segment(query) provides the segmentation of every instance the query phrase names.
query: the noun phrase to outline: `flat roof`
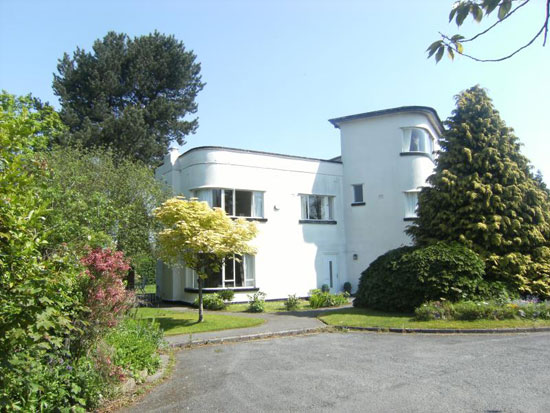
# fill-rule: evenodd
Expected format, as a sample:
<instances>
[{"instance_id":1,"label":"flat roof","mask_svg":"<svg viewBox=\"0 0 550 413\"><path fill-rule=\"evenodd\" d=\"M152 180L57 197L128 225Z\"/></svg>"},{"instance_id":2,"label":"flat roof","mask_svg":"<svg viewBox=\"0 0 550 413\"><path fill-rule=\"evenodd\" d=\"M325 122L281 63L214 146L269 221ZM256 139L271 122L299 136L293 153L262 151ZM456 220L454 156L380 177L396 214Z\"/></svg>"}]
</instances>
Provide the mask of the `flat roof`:
<instances>
[{"instance_id":1,"label":"flat roof","mask_svg":"<svg viewBox=\"0 0 550 413\"><path fill-rule=\"evenodd\" d=\"M334 163L342 163L340 156L335 158L329 159L323 159L292 155L282 154L270 152L251 150L246 150L242 149L225 147L217 146L200 146L188 150L182 154L177 158L182 157L194 151L199 150L220 150L233 152L244 153L256 154L270 156L274 156L292 159L315 161L327 162Z\"/></svg>"},{"instance_id":2,"label":"flat roof","mask_svg":"<svg viewBox=\"0 0 550 413\"><path fill-rule=\"evenodd\" d=\"M340 124L349 121L394 114L400 113L415 112L425 113L434 122L434 126L438 128L440 133L445 129L435 109L425 106L403 106L401 107L392 108L368 112L352 115L330 119L328 120L334 127L339 128Z\"/></svg>"}]
</instances>

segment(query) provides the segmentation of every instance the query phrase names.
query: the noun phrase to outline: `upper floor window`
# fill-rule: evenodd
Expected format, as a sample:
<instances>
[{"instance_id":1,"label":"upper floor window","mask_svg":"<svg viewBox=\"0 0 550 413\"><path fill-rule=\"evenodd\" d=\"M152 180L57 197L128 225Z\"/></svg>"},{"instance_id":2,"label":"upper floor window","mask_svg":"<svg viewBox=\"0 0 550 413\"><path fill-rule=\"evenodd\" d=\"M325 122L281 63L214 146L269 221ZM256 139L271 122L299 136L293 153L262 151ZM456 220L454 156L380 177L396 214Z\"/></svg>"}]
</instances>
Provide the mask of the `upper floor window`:
<instances>
[{"instance_id":1,"label":"upper floor window","mask_svg":"<svg viewBox=\"0 0 550 413\"><path fill-rule=\"evenodd\" d=\"M314 195L301 195L301 216L303 220L309 220L330 221L334 219L333 209L334 207L334 196Z\"/></svg>"},{"instance_id":2,"label":"upper floor window","mask_svg":"<svg viewBox=\"0 0 550 413\"><path fill-rule=\"evenodd\" d=\"M363 190L363 184L354 184L353 186L352 184L353 192L353 200L352 204L361 205L365 204L364 203Z\"/></svg>"},{"instance_id":3,"label":"upper floor window","mask_svg":"<svg viewBox=\"0 0 550 413\"><path fill-rule=\"evenodd\" d=\"M419 128L407 128L403 129L403 133L402 152L419 152L428 154L431 156L433 152L433 140L430 134L426 130Z\"/></svg>"},{"instance_id":4,"label":"upper floor window","mask_svg":"<svg viewBox=\"0 0 550 413\"><path fill-rule=\"evenodd\" d=\"M201 201L205 201L213 208L217 207L223 209L230 216L264 218L264 204L263 200L264 192L229 189L201 189L193 191L195 196Z\"/></svg>"},{"instance_id":5,"label":"upper floor window","mask_svg":"<svg viewBox=\"0 0 550 413\"><path fill-rule=\"evenodd\" d=\"M415 190L404 191L405 199L405 219L412 219L417 218L418 196L419 190L415 189Z\"/></svg>"}]
</instances>

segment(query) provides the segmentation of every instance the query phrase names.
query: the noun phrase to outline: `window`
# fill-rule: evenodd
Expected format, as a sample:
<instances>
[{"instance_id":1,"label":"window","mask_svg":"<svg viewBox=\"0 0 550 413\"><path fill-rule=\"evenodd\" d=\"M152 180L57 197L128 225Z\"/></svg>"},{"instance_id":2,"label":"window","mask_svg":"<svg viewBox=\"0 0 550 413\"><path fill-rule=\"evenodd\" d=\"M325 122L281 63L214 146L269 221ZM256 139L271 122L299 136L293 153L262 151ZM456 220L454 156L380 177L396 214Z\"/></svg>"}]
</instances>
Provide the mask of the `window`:
<instances>
[{"instance_id":1,"label":"window","mask_svg":"<svg viewBox=\"0 0 550 413\"><path fill-rule=\"evenodd\" d=\"M417 213L418 197L419 190L412 190L404 192L405 198L405 219L413 219L417 217Z\"/></svg>"},{"instance_id":2,"label":"window","mask_svg":"<svg viewBox=\"0 0 550 413\"><path fill-rule=\"evenodd\" d=\"M204 288L255 288L255 257L248 255L243 256L237 256L236 258L226 259L218 272L210 275L204 281ZM191 275L192 279L189 283L193 288L198 288L197 276L194 270Z\"/></svg>"},{"instance_id":3,"label":"window","mask_svg":"<svg viewBox=\"0 0 550 413\"><path fill-rule=\"evenodd\" d=\"M353 192L353 204L359 204L364 205L363 190L363 184L354 184L353 186L352 184Z\"/></svg>"},{"instance_id":4,"label":"window","mask_svg":"<svg viewBox=\"0 0 550 413\"><path fill-rule=\"evenodd\" d=\"M303 220L319 220L328 221L333 220L333 201L334 197L330 196L312 195L301 195L301 207L302 211L301 216Z\"/></svg>"},{"instance_id":5,"label":"window","mask_svg":"<svg viewBox=\"0 0 550 413\"><path fill-rule=\"evenodd\" d=\"M425 130L420 128L407 128L403 130L403 135L402 152L419 152L428 154L431 156L433 152L433 140L429 133Z\"/></svg>"},{"instance_id":6,"label":"window","mask_svg":"<svg viewBox=\"0 0 550 413\"><path fill-rule=\"evenodd\" d=\"M231 216L262 218L264 213L263 198L264 192L229 189L200 189L193 191L194 195L200 200L208 203L211 207L224 209L227 214Z\"/></svg>"}]
</instances>

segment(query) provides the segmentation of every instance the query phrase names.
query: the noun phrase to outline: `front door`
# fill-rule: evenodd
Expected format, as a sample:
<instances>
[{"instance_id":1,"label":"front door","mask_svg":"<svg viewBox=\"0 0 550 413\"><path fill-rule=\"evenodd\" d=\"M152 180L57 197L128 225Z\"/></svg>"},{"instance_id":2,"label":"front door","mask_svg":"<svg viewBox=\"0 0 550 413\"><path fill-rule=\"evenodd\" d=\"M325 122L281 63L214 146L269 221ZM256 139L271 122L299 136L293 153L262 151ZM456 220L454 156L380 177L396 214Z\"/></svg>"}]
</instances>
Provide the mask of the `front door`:
<instances>
[{"instance_id":1,"label":"front door","mask_svg":"<svg viewBox=\"0 0 550 413\"><path fill-rule=\"evenodd\" d=\"M338 262L338 255L326 255L324 261L324 275L322 284L328 285L331 293L338 292L340 287L339 279Z\"/></svg>"}]
</instances>

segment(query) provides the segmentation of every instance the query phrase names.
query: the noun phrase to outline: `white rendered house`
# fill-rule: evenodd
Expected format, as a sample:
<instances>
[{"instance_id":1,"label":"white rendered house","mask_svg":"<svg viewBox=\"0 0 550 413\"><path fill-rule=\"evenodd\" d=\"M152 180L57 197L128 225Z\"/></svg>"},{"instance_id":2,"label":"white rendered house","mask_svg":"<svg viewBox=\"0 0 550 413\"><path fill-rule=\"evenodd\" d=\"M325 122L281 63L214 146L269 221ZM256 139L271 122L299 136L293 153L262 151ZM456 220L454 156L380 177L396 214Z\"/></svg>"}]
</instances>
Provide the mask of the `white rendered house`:
<instances>
[{"instance_id":1,"label":"white rendered house","mask_svg":"<svg viewBox=\"0 0 550 413\"><path fill-rule=\"evenodd\" d=\"M310 290L327 284L334 293L342 291L344 282L350 282L355 292L361 274L375 258L389 250L410 243L410 238L403 232L415 215L417 193L433 170L437 141L444 128L434 108L409 106L337 118L329 120L341 133L341 156L328 160L218 147L196 147L181 155L173 149L156 172L157 178L167 183L175 194L208 202L210 206L224 209L229 215L243 217L257 222L259 232L253 243L258 251L256 256L246 256L238 262L228 259L220 273L210 277L205 283L205 292L231 289L235 291L235 301L245 301L251 292L260 290L267 294L267 299L287 298L291 294L308 297ZM193 302L197 294L196 274L190 269L173 267L159 263L157 270L157 293L163 300Z\"/></svg>"}]
</instances>

